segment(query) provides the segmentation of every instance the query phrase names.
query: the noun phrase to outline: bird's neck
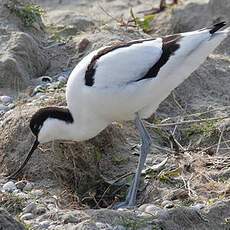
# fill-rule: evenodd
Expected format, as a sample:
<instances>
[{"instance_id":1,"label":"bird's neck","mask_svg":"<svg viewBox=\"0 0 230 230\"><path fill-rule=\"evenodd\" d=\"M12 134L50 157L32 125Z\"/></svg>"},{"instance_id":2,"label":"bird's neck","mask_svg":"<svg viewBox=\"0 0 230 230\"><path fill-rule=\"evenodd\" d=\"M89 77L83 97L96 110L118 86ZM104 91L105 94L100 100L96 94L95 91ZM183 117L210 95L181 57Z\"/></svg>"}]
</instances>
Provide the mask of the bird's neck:
<instances>
[{"instance_id":1,"label":"bird's neck","mask_svg":"<svg viewBox=\"0 0 230 230\"><path fill-rule=\"evenodd\" d=\"M63 140L78 141L82 141L87 140L95 136L107 126L107 124L101 122L101 123L92 119L88 119L80 116L77 114L73 116L71 112L67 109L63 112L63 111L54 111L55 116L50 115L50 116L43 124L43 126L40 131L38 137L38 142L43 143L55 140Z\"/></svg>"}]
</instances>

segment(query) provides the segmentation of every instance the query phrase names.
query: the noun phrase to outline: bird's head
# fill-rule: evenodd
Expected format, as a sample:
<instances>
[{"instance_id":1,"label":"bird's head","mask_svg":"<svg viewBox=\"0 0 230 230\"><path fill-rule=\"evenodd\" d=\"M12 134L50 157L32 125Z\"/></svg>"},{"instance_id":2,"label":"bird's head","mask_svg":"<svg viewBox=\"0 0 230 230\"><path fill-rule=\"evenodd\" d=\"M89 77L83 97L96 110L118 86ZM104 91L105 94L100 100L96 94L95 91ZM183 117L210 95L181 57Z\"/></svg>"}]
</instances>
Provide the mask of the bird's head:
<instances>
[{"instance_id":1,"label":"bird's head","mask_svg":"<svg viewBox=\"0 0 230 230\"><path fill-rule=\"evenodd\" d=\"M30 121L30 128L32 132L35 137L35 140L29 152L28 153L26 158L22 164L17 171L7 177L10 178L15 178L22 170L40 143L43 143L48 142L52 140L58 139L58 137L62 137L63 133L62 131L61 133L62 128L69 124L69 123L73 123L73 118L71 114L68 109L64 108L54 107L47 107L39 110L33 115Z\"/></svg>"},{"instance_id":2,"label":"bird's head","mask_svg":"<svg viewBox=\"0 0 230 230\"><path fill-rule=\"evenodd\" d=\"M60 138L57 136L62 134L57 132L60 130L58 129L73 122L73 118L71 114L68 109L64 108L56 107L47 107L39 110L33 115L30 121L30 128L32 132L36 138L39 143L43 143L51 141Z\"/></svg>"}]
</instances>

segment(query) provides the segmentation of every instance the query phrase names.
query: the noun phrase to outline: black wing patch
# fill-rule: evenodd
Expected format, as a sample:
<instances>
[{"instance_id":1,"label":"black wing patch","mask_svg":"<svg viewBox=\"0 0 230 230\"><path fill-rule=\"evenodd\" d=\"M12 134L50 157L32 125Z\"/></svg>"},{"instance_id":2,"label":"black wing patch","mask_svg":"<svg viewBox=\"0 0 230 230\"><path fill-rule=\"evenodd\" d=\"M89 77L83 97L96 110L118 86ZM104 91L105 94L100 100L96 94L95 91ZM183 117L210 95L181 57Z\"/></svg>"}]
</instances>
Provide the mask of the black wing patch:
<instances>
[{"instance_id":1,"label":"black wing patch","mask_svg":"<svg viewBox=\"0 0 230 230\"><path fill-rule=\"evenodd\" d=\"M161 68L167 63L171 56L173 56L175 53L180 47L179 42L182 36L180 34L177 34L168 36L162 38L162 54L160 58L148 71L143 77L135 81L139 81L145 79L152 78L156 77Z\"/></svg>"},{"instance_id":2,"label":"black wing patch","mask_svg":"<svg viewBox=\"0 0 230 230\"><path fill-rule=\"evenodd\" d=\"M227 22L223 21L222 22L215 24L209 28L207 28L211 30L209 31L211 35L212 34L213 34L220 29L226 25L226 23Z\"/></svg>"},{"instance_id":3,"label":"black wing patch","mask_svg":"<svg viewBox=\"0 0 230 230\"><path fill-rule=\"evenodd\" d=\"M111 46L107 47L100 51L92 58L90 63L87 68L85 75L85 85L88 86L93 86L94 82L94 77L96 70L96 63L99 59L100 58L104 55L117 49L122 48L128 47L134 44L138 44L147 41L156 40L152 38L150 39L146 39L138 40L127 42L119 42L118 44Z\"/></svg>"}]
</instances>

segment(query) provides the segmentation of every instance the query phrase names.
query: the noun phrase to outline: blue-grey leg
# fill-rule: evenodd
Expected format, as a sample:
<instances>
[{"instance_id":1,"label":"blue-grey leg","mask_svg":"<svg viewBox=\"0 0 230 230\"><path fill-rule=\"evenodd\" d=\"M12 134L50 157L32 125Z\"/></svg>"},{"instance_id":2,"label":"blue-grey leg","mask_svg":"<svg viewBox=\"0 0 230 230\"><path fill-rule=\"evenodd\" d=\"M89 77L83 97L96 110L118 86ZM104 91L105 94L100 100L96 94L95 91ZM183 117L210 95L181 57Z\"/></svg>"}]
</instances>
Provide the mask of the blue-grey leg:
<instances>
[{"instance_id":1,"label":"blue-grey leg","mask_svg":"<svg viewBox=\"0 0 230 230\"><path fill-rule=\"evenodd\" d=\"M138 114L136 114L135 121L136 126L139 132L141 139L141 146L139 159L136 173L135 174L134 178L130 186L125 202L120 203L116 205L115 204L115 208L126 207L131 207L135 205L136 203L136 198L138 189L140 182L141 173L144 167L144 164L146 160L147 154L150 152L151 138L148 132L144 126Z\"/></svg>"}]
</instances>

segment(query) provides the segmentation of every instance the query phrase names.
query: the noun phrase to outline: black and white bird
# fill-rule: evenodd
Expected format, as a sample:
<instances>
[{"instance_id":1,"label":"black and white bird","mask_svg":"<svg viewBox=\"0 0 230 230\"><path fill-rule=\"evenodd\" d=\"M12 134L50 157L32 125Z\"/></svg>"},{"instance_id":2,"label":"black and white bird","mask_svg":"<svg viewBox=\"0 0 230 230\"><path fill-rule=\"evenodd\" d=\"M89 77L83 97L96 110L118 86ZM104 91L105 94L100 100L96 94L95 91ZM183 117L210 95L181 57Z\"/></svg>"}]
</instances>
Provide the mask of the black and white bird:
<instances>
[{"instance_id":1,"label":"black and white bird","mask_svg":"<svg viewBox=\"0 0 230 230\"><path fill-rule=\"evenodd\" d=\"M141 137L141 147L139 160L137 170L125 201L119 206L133 206L136 202L136 196L139 184L141 172L144 166L146 157L150 150L151 139L141 120L147 118L155 112L159 105L170 93L174 89L180 84L195 70L203 63L206 58L227 36L230 29L219 30L227 24L225 22L221 22L210 27L191 32L177 34L154 39L146 39L117 44L118 45L104 47L92 52L80 61L72 72L67 83L66 94L67 104L67 108L52 107L42 108L33 115L30 122L30 128L36 139L26 159L19 169L9 177L15 177L21 170L39 144L59 139L64 140L83 141L94 137L114 121L125 121L134 120Z\"/></svg>"}]
</instances>

